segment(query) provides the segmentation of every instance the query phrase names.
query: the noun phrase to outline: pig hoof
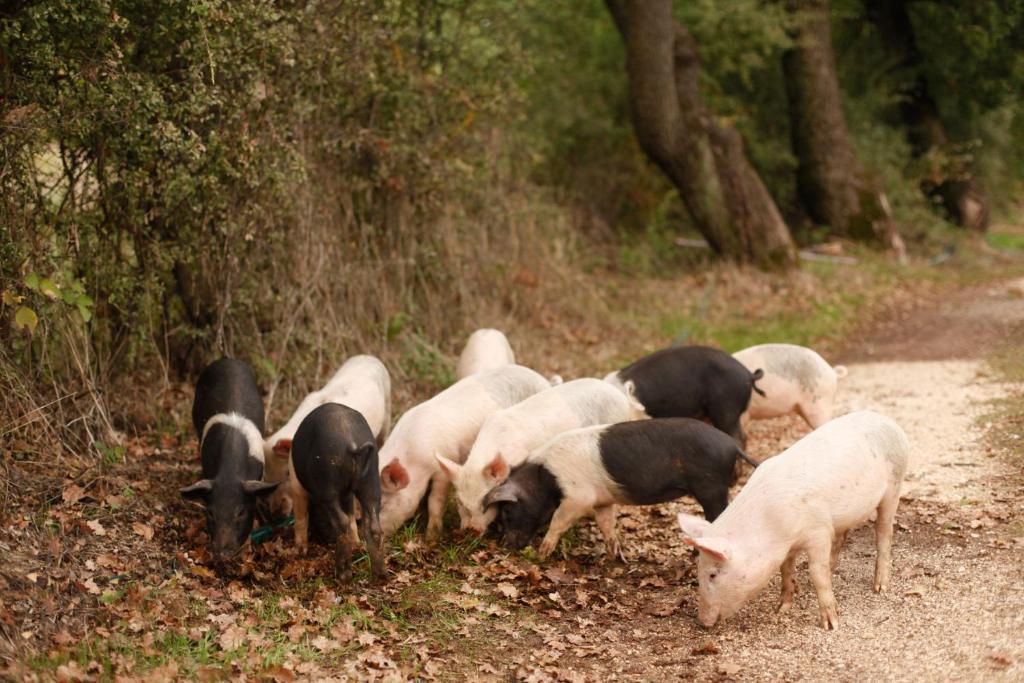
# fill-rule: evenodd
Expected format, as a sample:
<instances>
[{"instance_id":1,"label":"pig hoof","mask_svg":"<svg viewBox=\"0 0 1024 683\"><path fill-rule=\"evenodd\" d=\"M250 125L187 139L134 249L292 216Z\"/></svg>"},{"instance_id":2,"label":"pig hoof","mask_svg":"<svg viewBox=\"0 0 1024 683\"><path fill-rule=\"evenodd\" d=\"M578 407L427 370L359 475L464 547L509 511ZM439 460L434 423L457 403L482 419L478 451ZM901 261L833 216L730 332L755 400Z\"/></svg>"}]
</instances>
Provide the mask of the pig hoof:
<instances>
[{"instance_id":1,"label":"pig hoof","mask_svg":"<svg viewBox=\"0 0 1024 683\"><path fill-rule=\"evenodd\" d=\"M824 630L838 630L838 615L832 610L825 612L824 610L821 615L821 625Z\"/></svg>"},{"instance_id":2,"label":"pig hoof","mask_svg":"<svg viewBox=\"0 0 1024 683\"><path fill-rule=\"evenodd\" d=\"M777 612L780 614L785 614L791 611L792 607L792 601L788 602L781 602L778 607Z\"/></svg>"},{"instance_id":3,"label":"pig hoof","mask_svg":"<svg viewBox=\"0 0 1024 683\"><path fill-rule=\"evenodd\" d=\"M886 592L888 589L888 585L877 581L874 585L874 592L879 593Z\"/></svg>"}]
</instances>

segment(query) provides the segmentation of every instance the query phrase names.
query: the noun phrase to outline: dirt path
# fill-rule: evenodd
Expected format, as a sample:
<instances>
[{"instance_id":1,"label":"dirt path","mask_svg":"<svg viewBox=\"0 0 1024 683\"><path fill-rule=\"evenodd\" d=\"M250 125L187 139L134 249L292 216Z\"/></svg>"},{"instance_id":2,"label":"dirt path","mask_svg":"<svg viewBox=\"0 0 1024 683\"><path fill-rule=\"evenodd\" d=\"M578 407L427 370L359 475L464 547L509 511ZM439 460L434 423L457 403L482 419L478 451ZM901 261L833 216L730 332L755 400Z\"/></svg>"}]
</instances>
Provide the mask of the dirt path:
<instances>
[{"instance_id":1,"label":"dirt path","mask_svg":"<svg viewBox=\"0 0 1024 683\"><path fill-rule=\"evenodd\" d=\"M675 508L630 511L621 522L630 565L606 565L594 554L601 547L594 529L585 529L560 566L569 577L552 602L566 605L556 619L533 621L525 630L534 632L512 656L517 674L601 680L681 678L755 680L1019 680L1024 677L1024 484L1020 470L983 443L984 427L977 425L988 401L1015 389L993 381L982 359L1024 322L1024 299L1003 287L967 292L932 310L916 313L866 339L845 359L851 371L841 386L840 413L863 408L877 409L899 421L915 448L900 511L894 551L894 580L889 594L877 595L870 590L875 545L870 525L852 532L833 581L840 606L840 631L830 633L818 628L816 600L803 564L798 571L800 594L790 615L776 615L779 578L723 628L708 632L696 626L693 563L674 526ZM752 435L755 456L776 452L808 431L801 422L786 419L754 424ZM566 596L589 595L575 602Z\"/></svg>"}]
</instances>

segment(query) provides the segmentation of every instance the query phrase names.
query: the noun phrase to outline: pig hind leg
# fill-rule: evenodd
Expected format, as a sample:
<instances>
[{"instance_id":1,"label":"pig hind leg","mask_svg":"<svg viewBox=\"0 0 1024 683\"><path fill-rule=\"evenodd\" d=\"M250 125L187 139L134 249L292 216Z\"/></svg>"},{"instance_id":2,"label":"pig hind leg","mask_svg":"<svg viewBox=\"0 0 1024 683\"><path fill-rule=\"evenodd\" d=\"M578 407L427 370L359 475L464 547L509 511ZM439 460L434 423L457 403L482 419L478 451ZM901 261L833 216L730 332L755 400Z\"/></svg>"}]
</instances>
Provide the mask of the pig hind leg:
<instances>
[{"instance_id":1,"label":"pig hind leg","mask_svg":"<svg viewBox=\"0 0 1024 683\"><path fill-rule=\"evenodd\" d=\"M546 559L556 548L561 537L575 522L586 514L592 509L590 505L579 501L566 498L561 503L554 513L548 529L539 548L540 559Z\"/></svg>"},{"instance_id":2,"label":"pig hind leg","mask_svg":"<svg viewBox=\"0 0 1024 683\"><path fill-rule=\"evenodd\" d=\"M874 585L874 592L882 592L888 589L892 561L891 554L894 521L899 501L899 495L898 490L888 492L879 505L875 522L876 546L876 561Z\"/></svg>"},{"instance_id":3,"label":"pig hind leg","mask_svg":"<svg viewBox=\"0 0 1024 683\"><path fill-rule=\"evenodd\" d=\"M839 554L845 543L847 531L843 531L843 532L835 534L832 542L830 562L830 569L834 572L838 566L839 558Z\"/></svg>"},{"instance_id":4,"label":"pig hind leg","mask_svg":"<svg viewBox=\"0 0 1024 683\"><path fill-rule=\"evenodd\" d=\"M620 541L615 530L616 514L616 509L614 505L599 507L594 510L594 516L605 542L607 555L609 559L613 559L617 557L625 563L626 559L622 551Z\"/></svg>"},{"instance_id":5,"label":"pig hind leg","mask_svg":"<svg viewBox=\"0 0 1024 683\"><path fill-rule=\"evenodd\" d=\"M832 587L831 565L831 534L814 540L807 548L810 578L818 596L821 626L827 630L838 628L838 607Z\"/></svg>"},{"instance_id":6,"label":"pig hind leg","mask_svg":"<svg viewBox=\"0 0 1024 683\"><path fill-rule=\"evenodd\" d=\"M694 496L703 509L706 521L712 522L725 510L728 504L728 489L726 484L714 482L706 482L700 485L700 491L693 494Z\"/></svg>"},{"instance_id":7,"label":"pig hind leg","mask_svg":"<svg viewBox=\"0 0 1024 683\"><path fill-rule=\"evenodd\" d=\"M801 403L797 407L797 411L810 427L812 429L816 429L830 420L833 414L833 406L831 401L822 400L809 405Z\"/></svg>"},{"instance_id":8,"label":"pig hind leg","mask_svg":"<svg viewBox=\"0 0 1024 683\"><path fill-rule=\"evenodd\" d=\"M746 444L746 435L742 426L740 417L743 410L738 409L727 405L717 404L706 411L713 426L721 431L728 434L734 438L741 448L745 448Z\"/></svg>"},{"instance_id":9,"label":"pig hind leg","mask_svg":"<svg viewBox=\"0 0 1024 683\"><path fill-rule=\"evenodd\" d=\"M783 613L788 612L792 607L794 596L797 591L797 585L794 576L795 570L796 552L791 552L784 561L781 566L781 579L782 587L778 612Z\"/></svg>"}]
</instances>

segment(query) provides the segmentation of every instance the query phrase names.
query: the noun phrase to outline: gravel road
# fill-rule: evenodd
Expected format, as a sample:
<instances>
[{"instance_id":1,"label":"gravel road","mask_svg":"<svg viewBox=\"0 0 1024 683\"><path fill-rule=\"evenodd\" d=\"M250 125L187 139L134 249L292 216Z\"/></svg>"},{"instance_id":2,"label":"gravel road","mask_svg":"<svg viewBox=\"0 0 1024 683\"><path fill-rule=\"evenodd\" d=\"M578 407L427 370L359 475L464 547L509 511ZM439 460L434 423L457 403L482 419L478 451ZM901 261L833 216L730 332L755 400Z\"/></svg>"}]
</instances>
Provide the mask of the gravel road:
<instances>
[{"instance_id":1,"label":"gravel road","mask_svg":"<svg viewBox=\"0 0 1024 683\"><path fill-rule=\"evenodd\" d=\"M511 660L519 676L551 674L567 679L646 680L683 677L701 680L1022 680L1024 671L1024 477L1003 453L986 445L984 416L991 400L1021 388L1001 384L992 377L983 359L1024 322L1024 298L1003 286L963 293L939 306L896 321L862 342L844 360L851 372L842 382L839 413L868 407L889 414L906 429L914 450L897 520L892 587L884 596L871 592L875 542L870 524L850 534L833 582L840 607L840 630L827 633L817 625L817 602L802 563L798 569L799 592L792 613L776 615L779 578L725 626L709 632L696 626L693 563L673 524L676 509L698 509L684 505L628 510L620 521L625 550L632 556L629 565L606 564L595 556L601 542L592 527L579 531L581 550L571 549L561 565L580 589L602 594L560 619L535 623L531 628L538 635L512 647ZM779 451L808 431L797 419L780 419L752 425L752 454L763 457ZM580 635L590 647L558 647L561 641L578 642Z\"/></svg>"}]
</instances>

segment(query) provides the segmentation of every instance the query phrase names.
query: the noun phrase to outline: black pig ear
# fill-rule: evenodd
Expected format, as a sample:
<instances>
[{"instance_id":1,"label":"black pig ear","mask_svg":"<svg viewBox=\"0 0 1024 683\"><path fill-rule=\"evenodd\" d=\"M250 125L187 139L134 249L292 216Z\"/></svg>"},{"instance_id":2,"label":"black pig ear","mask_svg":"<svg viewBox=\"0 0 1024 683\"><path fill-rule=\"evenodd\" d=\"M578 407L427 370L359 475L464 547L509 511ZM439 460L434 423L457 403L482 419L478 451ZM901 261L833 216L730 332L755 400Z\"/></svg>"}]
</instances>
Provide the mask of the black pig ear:
<instances>
[{"instance_id":1,"label":"black pig ear","mask_svg":"<svg viewBox=\"0 0 1024 683\"><path fill-rule=\"evenodd\" d=\"M378 445L373 441L369 441L361 446L352 453L357 461L361 463L361 468L360 472L361 476L365 476L369 472L371 463L376 467L376 459L372 457L375 453Z\"/></svg>"},{"instance_id":2,"label":"black pig ear","mask_svg":"<svg viewBox=\"0 0 1024 683\"><path fill-rule=\"evenodd\" d=\"M482 503L485 509L497 503L506 502L515 503L519 501L518 496L511 486L505 485L500 485L490 490L485 496Z\"/></svg>"},{"instance_id":3,"label":"black pig ear","mask_svg":"<svg viewBox=\"0 0 1024 683\"><path fill-rule=\"evenodd\" d=\"M248 480L243 483L243 489L246 494L261 496L267 496L279 487L280 482L266 482L259 480Z\"/></svg>"},{"instance_id":4,"label":"black pig ear","mask_svg":"<svg viewBox=\"0 0 1024 683\"><path fill-rule=\"evenodd\" d=\"M198 481L191 485L180 489L180 493L183 498L187 500L194 501L205 502L211 493L213 486L213 481L209 479L204 479Z\"/></svg>"}]
</instances>

